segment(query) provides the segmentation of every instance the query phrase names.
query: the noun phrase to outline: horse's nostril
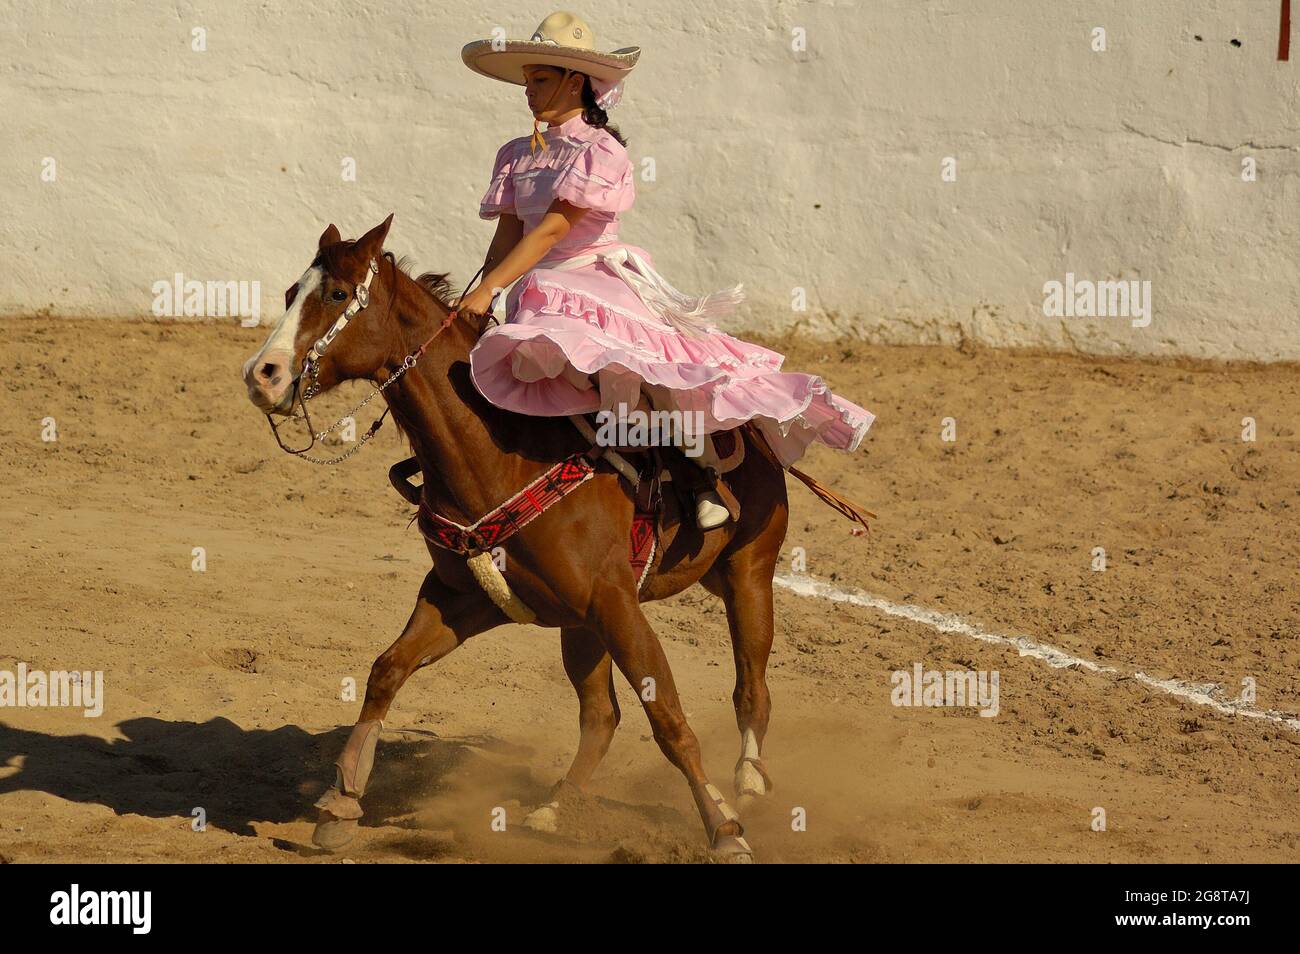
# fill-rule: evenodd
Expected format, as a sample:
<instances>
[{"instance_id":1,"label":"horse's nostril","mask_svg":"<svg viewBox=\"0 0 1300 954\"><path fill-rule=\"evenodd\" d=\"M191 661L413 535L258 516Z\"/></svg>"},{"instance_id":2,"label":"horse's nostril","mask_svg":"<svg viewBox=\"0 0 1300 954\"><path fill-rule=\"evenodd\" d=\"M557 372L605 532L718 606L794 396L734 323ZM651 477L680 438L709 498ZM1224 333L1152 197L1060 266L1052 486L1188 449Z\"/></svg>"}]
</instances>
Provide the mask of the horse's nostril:
<instances>
[{"instance_id":1,"label":"horse's nostril","mask_svg":"<svg viewBox=\"0 0 1300 954\"><path fill-rule=\"evenodd\" d=\"M270 363L265 363L259 370L259 376L265 380L271 380L273 375L276 375L279 369L277 365ZM272 382L273 383L278 383L278 379Z\"/></svg>"}]
</instances>

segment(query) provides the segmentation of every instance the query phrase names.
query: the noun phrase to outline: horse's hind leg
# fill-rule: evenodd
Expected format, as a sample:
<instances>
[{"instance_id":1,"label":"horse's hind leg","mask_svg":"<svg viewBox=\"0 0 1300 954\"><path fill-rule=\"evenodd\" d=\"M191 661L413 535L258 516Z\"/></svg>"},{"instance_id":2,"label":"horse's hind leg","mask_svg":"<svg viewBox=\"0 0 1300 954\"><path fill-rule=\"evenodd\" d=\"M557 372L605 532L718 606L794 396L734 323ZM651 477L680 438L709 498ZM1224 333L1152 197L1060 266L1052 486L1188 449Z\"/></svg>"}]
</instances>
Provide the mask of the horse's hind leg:
<instances>
[{"instance_id":1,"label":"horse's hind leg","mask_svg":"<svg viewBox=\"0 0 1300 954\"><path fill-rule=\"evenodd\" d=\"M767 732L771 709L771 698L766 679L766 668L773 640L774 614L771 575L770 571L756 575L732 574L729 578L729 595L725 599L736 670L736 680L733 697L737 726L741 734L741 753L734 772L734 788L739 806L743 809L757 798L772 792L773 786L761 756L762 745Z\"/></svg>"},{"instance_id":2,"label":"horse's hind leg","mask_svg":"<svg viewBox=\"0 0 1300 954\"><path fill-rule=\"evenodd\" d=\"M333 850L347 844L354 836L362 813L359 801L366 788L382 723L399 689L414 671L444 657L468 638L506 621L504 614L480 591L459 592L446 587L432 569L425 578L415 607L400 637L372 664L361 714L337 763L336 782L315 805L321 810L312 839L317 846Z\"/></svg>"},{"instance_id":3,"label":"horse's hind leg","mask_svg":"<svg viewBox=\"0 0 1300 954\"><path fill-rule=\"evenodd\" d=\"M658 639L639 606L630 572L624 563L625 577L600 587L590 603L589 626L600 635L614 661L641 699L656 741L665 755L683 774L689 783L713 850L727 861L752 861L752 851L744 839L739 817L704 773L698 740L686 721L668 662Z\"/></svg>"},{"instance_id":4,"label":"horse's hind leg","mask_svg":"<svg viewBox=\"0 0 1300 954\"><path fill-rule=\"evenodd\" d=\"M739 807L743 809L757 798L772 792L773 784L760 754L770 719L771 699L766 679L766 671L774 634L773 577L779 538L775 547L761 545L766 534L728 557L726 562L715 567L701 582L725 602L736 673L733 703L741 739L741 753L735 768L734 787ZM784 537L784 522L777 530Z\"/></svg>"},{"instance_id":5,"label":"horse's hind leg","mask_svg":"<svg viewBox=\"0 0 1300 954\"><path fill-rule=\"evenodd\" d=\"M553 832L557 829L559 803L567 786L582 790L607 752L620 719L620 712L612 680L612 660L598 636L586 629L570 627L561 629L561 643L564 668L578 695L580 734L577 753L567 773L554 789L549 802L540 806L524 819L525 826L538 831Z\"/></svg>"}]
</instances>

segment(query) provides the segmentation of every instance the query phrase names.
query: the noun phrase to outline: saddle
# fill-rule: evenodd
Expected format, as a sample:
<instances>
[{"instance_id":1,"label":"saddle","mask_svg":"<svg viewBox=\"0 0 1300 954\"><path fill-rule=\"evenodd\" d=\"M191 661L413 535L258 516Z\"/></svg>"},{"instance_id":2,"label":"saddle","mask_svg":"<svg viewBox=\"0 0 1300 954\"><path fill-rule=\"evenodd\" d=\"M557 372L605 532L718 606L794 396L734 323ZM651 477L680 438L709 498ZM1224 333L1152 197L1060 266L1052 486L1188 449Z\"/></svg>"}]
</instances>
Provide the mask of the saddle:
<instances>
[{"instance_id":1,"label":"saddle","mask_svg":"<svg viewBox=\"0 0 1300 954\"><path fill-rule=\"evenodd\" d=\"M572 415L570 419L592 446L592 451L620 473L633 489L638 512L661 514L663 486L670 484L680 505L679 512L691 512L695 493L709 489L717 491L733 522L740 518L739 503L733 491L720 477L734 470L745 459L745 443L738 428L702 436L711 443L718 463L706 469L694 464L682 469L683 480L675 480L670 464L674 455L665 449L668 445L649 444L621 445L599 444L597 440L595 412L587 415ZM651 398L643 389L639 395L635 411L649 415L656 409ZM681 460L686 460L685 452L679 449L676 456Z\"/></svg>"}]
</instances>

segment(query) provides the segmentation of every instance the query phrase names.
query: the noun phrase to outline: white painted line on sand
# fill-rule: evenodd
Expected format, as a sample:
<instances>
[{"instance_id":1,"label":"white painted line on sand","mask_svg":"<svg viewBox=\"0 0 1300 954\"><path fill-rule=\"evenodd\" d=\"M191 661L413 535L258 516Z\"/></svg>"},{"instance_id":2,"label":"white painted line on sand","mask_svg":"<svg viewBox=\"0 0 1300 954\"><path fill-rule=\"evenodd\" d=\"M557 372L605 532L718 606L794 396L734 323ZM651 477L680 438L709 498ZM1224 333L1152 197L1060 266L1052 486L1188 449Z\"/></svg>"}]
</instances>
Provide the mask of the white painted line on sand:
<instances>
[{"instance_id":1,"label":"white painted line on sand","mask_svg":"<svg viewBox=\"0 0 1300 954\"><path fill-rule=\"evenodd\" d=\"M1239 700L1225 701L1214 696L1220 686L1212 683L1196 683L1175 679L1158 679L1139 671L1129 673L1074 656L1065 651L1022 635L1006 635L988 631L953 614L910 604L894 603L853 587L841 587L801 574L776 574L773 582L801 596L810 596L867 607L883 613L921 623L942 632L961 635L984 642L1015 648L1023 656L1028 656L1056 668L1075 668L1095 673L1130 678L1159 691L1211 708L1223 714L1251 718L1282 725L1300 733L1300 718L1274 710L1263 710Z\"/></svg>"}]
</instances>

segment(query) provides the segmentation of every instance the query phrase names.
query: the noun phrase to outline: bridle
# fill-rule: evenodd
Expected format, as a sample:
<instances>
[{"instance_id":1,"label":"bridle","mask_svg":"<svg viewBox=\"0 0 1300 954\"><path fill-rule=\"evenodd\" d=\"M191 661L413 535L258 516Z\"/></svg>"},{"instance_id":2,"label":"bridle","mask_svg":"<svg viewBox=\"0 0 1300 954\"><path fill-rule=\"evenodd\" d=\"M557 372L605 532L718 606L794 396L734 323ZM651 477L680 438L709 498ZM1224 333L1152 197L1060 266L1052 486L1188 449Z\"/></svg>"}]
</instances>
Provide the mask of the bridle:
<instances>
[{"instance_id":1,"label":"bridle","mask_svg":"<svg viewBox=\"0 0 1300 954\"><path fill-rule=\"evenodd\" d=\"M353 318L370 305L370 284L379 271L379 263L372 257L368 262L365 280L354 285L351 301L329 330L316 342L304 358L303 366L291 383L290 415L297 400L311 440L305 448L295 449L285 445L272 415L267 413L267 419L278 445L286 452L315 464L331 465L340 463L359 451L379 430L392 407L386 408L381 416L373 422L354 447L334 458L311 457L306 453L319 441L348 422L356 412L363 408L415 365L438 336L451 325L458 313L458 308L452 308L437 330L417 349L405 357L401 365L349 412L320 433L315 432L306 404L319 390L318 372L320 360L328 348ZM397 291L397 263L393 261L394 276L390 293L390 316ZM462 300L486 266L486 262L473 277L458 301ZM305 374L311 382L306 388L301 387L301 381Z\"/></svg>"}]
</instances>

